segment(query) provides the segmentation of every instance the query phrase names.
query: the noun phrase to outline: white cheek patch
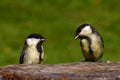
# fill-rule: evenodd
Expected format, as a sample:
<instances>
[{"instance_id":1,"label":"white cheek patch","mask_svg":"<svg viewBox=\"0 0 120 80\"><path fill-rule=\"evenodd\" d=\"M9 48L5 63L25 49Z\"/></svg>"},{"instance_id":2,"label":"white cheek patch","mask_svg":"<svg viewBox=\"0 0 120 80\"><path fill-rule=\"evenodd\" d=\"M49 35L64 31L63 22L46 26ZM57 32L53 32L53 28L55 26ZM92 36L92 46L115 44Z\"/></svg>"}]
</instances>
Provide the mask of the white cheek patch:
<instances>
[{"instance_id":1,"label":"white cheek patch","mask_svg":"<svg viewBox=\"0 0 120 80\"><path fill-rule=\"evenodd\" d=\"M80 34L87 35L91 33L92 33L92 31L90 27L91 26L87 26L83 28Z\"/></svg>"},{"instance_id":2,"label":"white cheek patch","mask_svg":"<svg viewBox=\"0 0 120 80\"><path fill-rule=\"evenodd\" d=\"M40 39L30 38L29 38L26 40L28 45L37 45L39 43Z\"/></svg>"}]
</instances>

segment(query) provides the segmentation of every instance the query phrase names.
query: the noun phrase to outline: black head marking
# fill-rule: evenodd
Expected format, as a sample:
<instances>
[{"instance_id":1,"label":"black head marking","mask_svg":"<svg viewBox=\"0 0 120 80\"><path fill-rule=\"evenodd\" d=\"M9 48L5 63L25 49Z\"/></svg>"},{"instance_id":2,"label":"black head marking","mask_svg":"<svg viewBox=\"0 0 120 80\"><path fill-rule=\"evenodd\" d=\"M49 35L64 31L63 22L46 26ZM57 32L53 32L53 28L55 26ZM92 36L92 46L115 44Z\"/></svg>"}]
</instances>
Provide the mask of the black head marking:
<instances>
[{"instance_id":1,"label":"black head marking","mask_svg":"<svg viewBox=\"0 0 120 80\"><path fill-rule=\"evenodd\" d=\"M79 34L79 31L80 33L82 29L87 26L92 26L89 24L83 24L79 26L76 31L76 35Z\"/></svg>"},{"instance_id":2,"label":"black head marking","mask_svg":"<svg viewBox=\"0 0 120 80\"><path fill-rule=\"evenodd\" d=\"M81 25L77 28L76 33L74 38L74 40L76 36L79 35L79 34L82 30L84 28L87 26L91 26L90 27L92 26L89 24L83 24ZM81 38L83 36L79 36L76 38Z\"/></svg>"},{"instance_id":3,"label":"black head marking","mask_svg":"<svg viewBox=\"0 0 120 80\"><path fill-rule=\"evenodd\" d=\"M41 39L45 39L41 34L33 33L34 34L30 34L27 38L32 38Z\"/></svg>"},{"instance_id":4,"label":"black head marking","mask_svg":"<svg viewBox=\"0 0 120 80\"><path fill-rule=\"evenodd\" d=\"M91 26L89 27L91 28L93 33L98 31L90 24L83 24L79 26L76 31L76 35L80 32L81 32L82 29L87 26Z\"/></svg>"},{"instance_id":5,"label":"black head marking","mask_svg":"<svg viewBox=\"0 0 120 80\"><path fill-rule=\"evenodd\" d=\"M39 42L42 43L43 42L47 39L45 38L40 34L34 33L32 34L31 34L25 39L31 38L40 39L45 39ZM27 45L26 39L24 44L25 45Z\"/></svg>"},{"instance_id":6,"label":"black head marking","mask_svg":"<svg viewBox=\"0 0 120 80\"><path fill-rule=\"evenodd\" d=\"M100 35L96 29L90 24L83 24L79 26L76 31L76 35L77 35L81 32L84 27L89 26L90 26L90 27L92 31L92 33L94 33L98 35Z\"/></svg>"}]
</instances>

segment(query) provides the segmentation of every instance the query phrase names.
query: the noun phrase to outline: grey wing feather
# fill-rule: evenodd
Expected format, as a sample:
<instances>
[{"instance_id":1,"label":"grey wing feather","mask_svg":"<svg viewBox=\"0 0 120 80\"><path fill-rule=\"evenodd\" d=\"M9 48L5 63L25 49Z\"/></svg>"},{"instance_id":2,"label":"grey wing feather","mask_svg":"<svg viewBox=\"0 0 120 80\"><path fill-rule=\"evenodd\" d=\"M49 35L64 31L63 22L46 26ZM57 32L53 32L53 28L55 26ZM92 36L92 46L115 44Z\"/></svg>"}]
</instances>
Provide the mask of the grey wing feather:
<instances>
[{"instance_id":1,"label":"grey wing feather","mask_svg":"<svg viewBox=\"0 0 120 80\"><path fill-rule=\"evenodd\" d=\"M23 64L24 60L25 51L27 47L27 45L25 45L20 56L19 63L22 64Z\"/></svg>"}]
</instances>

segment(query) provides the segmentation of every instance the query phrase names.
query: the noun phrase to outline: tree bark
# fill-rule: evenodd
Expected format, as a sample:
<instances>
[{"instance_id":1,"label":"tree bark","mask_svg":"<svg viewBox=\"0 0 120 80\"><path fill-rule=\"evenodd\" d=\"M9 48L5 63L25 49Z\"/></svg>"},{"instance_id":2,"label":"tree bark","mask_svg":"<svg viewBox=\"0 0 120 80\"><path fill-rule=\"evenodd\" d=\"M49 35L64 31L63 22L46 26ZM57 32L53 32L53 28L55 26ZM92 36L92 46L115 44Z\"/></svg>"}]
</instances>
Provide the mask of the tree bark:
<instances>
[{"instance_id":1,"label":"tree bark","mask_svg":"<svg viewBox=\"0 0 120 80\"><path fill-rule=\"evenodd\" d=\"M35 64L27 65L23 64L15 65L11 65L5 66L0 68L0 80L120 80L120 64L119 62L113 63L106 63L90 62L76 62L78 63L73 63L59 64L49 65Z\"/></svg>"}]
</instances>

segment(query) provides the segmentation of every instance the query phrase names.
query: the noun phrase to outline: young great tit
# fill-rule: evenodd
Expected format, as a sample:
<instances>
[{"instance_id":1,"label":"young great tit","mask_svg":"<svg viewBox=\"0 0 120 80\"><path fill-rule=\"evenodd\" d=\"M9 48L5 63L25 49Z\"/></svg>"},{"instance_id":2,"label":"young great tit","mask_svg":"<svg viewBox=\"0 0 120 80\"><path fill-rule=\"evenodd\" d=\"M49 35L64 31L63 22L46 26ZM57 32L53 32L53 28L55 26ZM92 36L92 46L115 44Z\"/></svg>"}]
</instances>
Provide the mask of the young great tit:
<instances>
[{"instance_id":1,"label":"young great tit","mask_svg":"<svg viewBox=\"0 0 120 80\"><path fill-rule=\"evenodd\" d=\"M86 61L91 62L100 62L101 60L100 59L102 58L103 54L104 42L101 35L100 35L94 27L89 24L83 24L81 25L80 25L76 31L76 33L74 39L78 39L78 37L81 41L80 40L80 44L82 51L84 58L85 56L85 61L88 62Z\"/></svg>"},{"instance_id":2,"label":"young great tit","mask_svg":"<svg viewBox=\"0 0 120 80\"><path fill-rule=\"evenodd\" d=\"M40 64L43 60L44 55L44 51L43 48L42 43L46 40L42 35L34 33L34 34L29 35L26 39L24 45L24 47L21 54L19 61L20 64L35 64L33 63L37 64Z\"/></svg>"}]
</instances>

